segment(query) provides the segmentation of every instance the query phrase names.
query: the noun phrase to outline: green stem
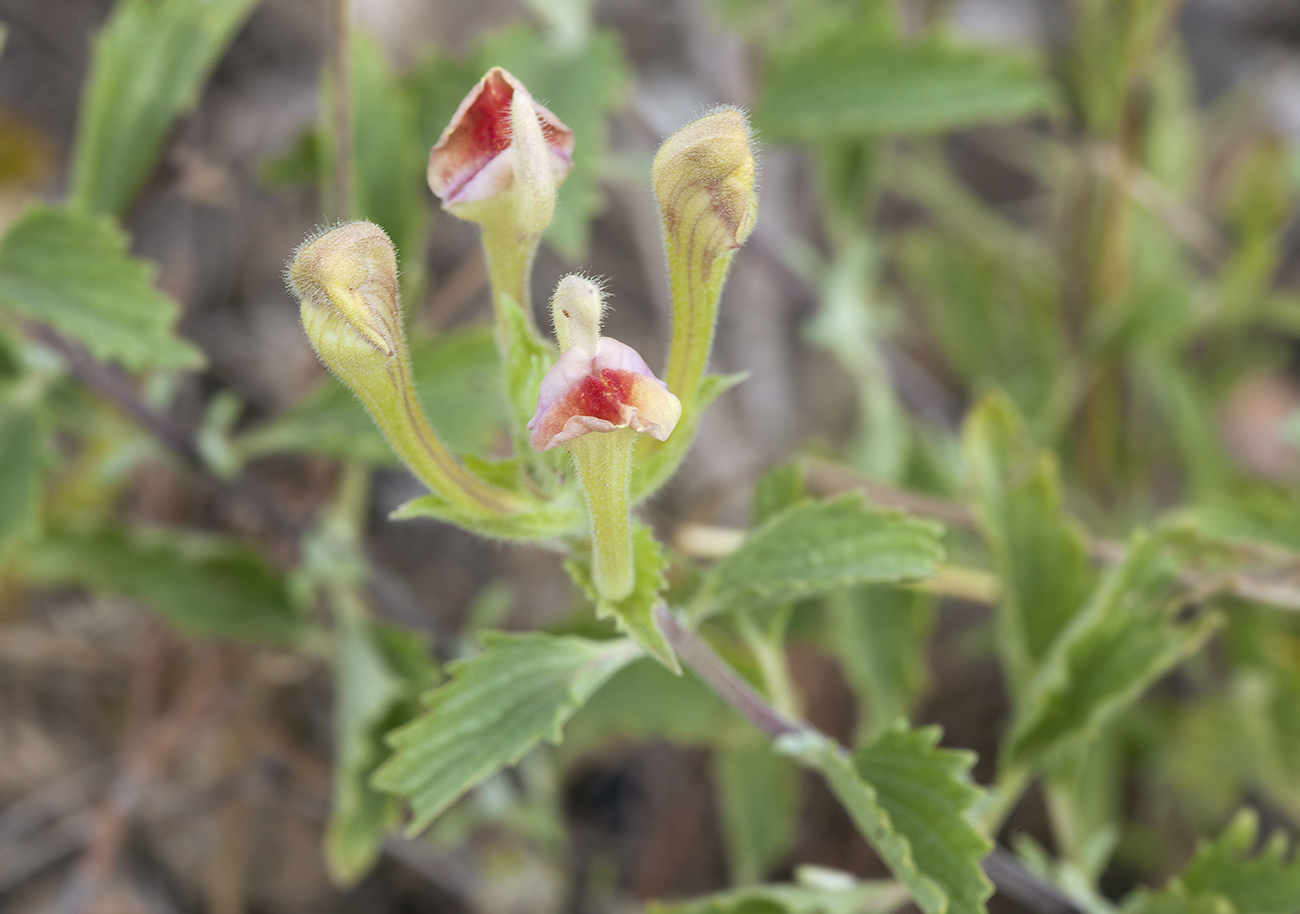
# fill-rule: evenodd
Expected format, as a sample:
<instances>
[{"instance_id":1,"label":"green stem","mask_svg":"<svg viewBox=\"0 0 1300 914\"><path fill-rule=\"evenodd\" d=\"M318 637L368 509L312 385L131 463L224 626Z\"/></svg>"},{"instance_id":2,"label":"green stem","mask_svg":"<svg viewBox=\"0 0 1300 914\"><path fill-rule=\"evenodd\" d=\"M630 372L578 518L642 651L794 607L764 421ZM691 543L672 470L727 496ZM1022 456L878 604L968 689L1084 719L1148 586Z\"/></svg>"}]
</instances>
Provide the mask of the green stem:
<instances>
[{"instance_id":1,"label":"green stem","mask_svg":"<svg viewBox=\"0 0 1300 914\"><path fill-rule=\"evenodd\" d=\"M332 102L330 130L334 145L330 208L336 220L345 221L352 219L351 174L351 145L352 133L349 84L350 8L349 0L331 0L332 17L328 68Z\"/></svg>"},{"instance_id":2,"label":"green stem","mask_svg":"<svg viewBox=\"0 0 1300 914\"><path fill-rule=\"evenodd\" d=\"M632 592L634 576L628 497L634 439L631 429L619 429L608 433L590 433L572 440L566 445L574 459L591 517L593 552L593 579L598 595L610 602L620 602Z\"/></svg>"},{"instance_id":3,"label":"green stem","mask_svg":"<svg viewBox=\"0 0 1300 914\"><path fill-rule=\"evenodd\" d=\"M971 810L970 819L981 832L992 837L996 835L1004 822L1024 794L1030 780L1030 770L1020 767L1001 773L997 780L975 808Z\"/></svg>"},{"instance_id":4,"label":"green stem","mask_svg":"<svg viewBox=\"0 0 1300 914\"><path fill-rule=\"evenodd\" d=\"M406 466L429 488L450 503L476 514L508 514L517 512L526 506L525 500L515 493L491 485L466 469L442 443L428 422L415 391L409 363L404 351L396 358L387 360L382 369L363 371L340 377L362 400L392 448ZM378 376L381 370L387 377L381 380ZM370 395L379 390L383 395Z\"/></svg>"},{"instance_id":5,"label":"green stem","mask_svg":"<svg viewBox=\"0 0 1300 914\"><path fill-rule=\"evenodd\" d=\"M684 415L692 412L712 347L720 296L735 250L717 253L717 242L705 231L683 233L685 237L677 238L667 232L667 253L673 309L673 331L670 351L663 381L682 401Z\"/></svg>"},{"instance_id":6,"label":"green stem","mask_svg":"<svg viewBox=\"0 0 1300 914\"><path fill-rule=\"evenodd\" d=\"M532 268L540 241L540 236L520 237L515 228L514 219L486 219L481 225L481 239L487 263L492 294L498 342L503 348L508 337L504 299L506 295L517 304L523 312L529 329L536 334L536 324L533 314L530 284ZM502 351L503 362L506 354Z\"/></svg>"},{"instance_id":7,"label":"green stem","mask_svg":"<svg viewBox=\"0 0 1300 914\"><path fill-rule=\"evenodd\" d=\"M784 635L789 616L790 607L786 606L777 610L784 618L778 620L767 633L762 632L748 613L738 615L737 623L740 633L757 660L766 690L778 712L794 720L800 716L798 695L791 678L784 647Z\"/></svg>"}]
</instances>

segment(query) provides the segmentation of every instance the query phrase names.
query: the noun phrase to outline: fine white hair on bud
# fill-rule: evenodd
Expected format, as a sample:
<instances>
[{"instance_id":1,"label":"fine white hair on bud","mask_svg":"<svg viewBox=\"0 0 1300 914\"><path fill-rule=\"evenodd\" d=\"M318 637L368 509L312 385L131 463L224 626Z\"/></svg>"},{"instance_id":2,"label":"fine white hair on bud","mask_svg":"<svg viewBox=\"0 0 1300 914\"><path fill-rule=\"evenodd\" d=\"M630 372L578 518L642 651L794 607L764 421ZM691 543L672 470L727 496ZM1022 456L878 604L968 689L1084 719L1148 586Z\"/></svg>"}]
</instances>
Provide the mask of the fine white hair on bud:
<instances>
[{"instance_id":1,"label":"fine white hair on bud","mask_svg":"<svg viewBox=\"0 0 1300 914\"><path fill-rule=\"evenodd\" d=\"M557 339L562 351L575 346L589 354L594 354L600 338L600 330L604 310L602 285L597 281L580 274L570 274L561 279L552 298L552 317Z\"/></svg>"}]
</instances>

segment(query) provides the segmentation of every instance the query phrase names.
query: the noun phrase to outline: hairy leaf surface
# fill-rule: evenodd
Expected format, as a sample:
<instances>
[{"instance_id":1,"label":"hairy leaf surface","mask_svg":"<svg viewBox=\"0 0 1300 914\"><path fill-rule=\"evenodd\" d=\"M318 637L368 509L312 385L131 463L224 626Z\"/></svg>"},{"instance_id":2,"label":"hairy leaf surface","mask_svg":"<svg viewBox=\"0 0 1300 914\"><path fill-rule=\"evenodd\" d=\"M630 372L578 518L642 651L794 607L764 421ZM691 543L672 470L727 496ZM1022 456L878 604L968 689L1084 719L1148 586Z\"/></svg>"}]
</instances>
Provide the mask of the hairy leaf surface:
<instances>
[{"instance_id":1,"label":"hairy leaf surface","mask_svg":"<svg viewBox=\"0 0 1300 914\"><path fill-rule=\"evenodd\" d=\"M993 891L979 864L992 845L967 821L966 814L981 794L967 776L974 759L973 753L935 748L940 734L937 727L909 730L900 724L850 755L825 736L807 732L779 739L778 748L820 772L868 841L926 914L976 914L985 910L984 903Z\"/></svg>"},{"instance_id":2,"label":"hairy leaf surface","mask_svg":"<svg viewBox=\"0 0 1300 914\"><path fill-rule=\"evenodd\" d=\"M516 635L486 631L482 636L484 651L477 656L451 665L452 681L425 696L426 712L388 737L395 754L375 773L374 784L381 789L409 798L414 814L407 831L417 835L460 796L504 766L513 764L544 738L559 743L564 724L607 678L641 653L631 641L600 641L538 634Z\"/></svg>"},{"instance_id":3,"label":"hairy leaf surface","mask_svg":"<svg viewBox=\"0 0 1300 914\"><path fill-rule=\"evenodd\" d=\"M203 356L193 345L174 334L173 327L180 313L177 304L153 287L154 266L128 254L126 238L110 218L39 204L29 207L0 241L0 306L26 318L46 323L84 346L99 360L118 361L134 371L149 368L193 368L202 364Z\"/></svg>"},{"instance_id":4,"label":"hairy leaf surface","mask_svg":"<svg viewBox=\"0 0 1300 914\"><path fill-rule=\"evenodd\" d=\"M701 616L730 608L768 605L823 595L852 585L920 579L933 574L944 554L939 541L940 527L935 522L907 517L896 511L867 508L861 496L851 494L826 502L805 501L775 515L751 533L739 549L721 562L697 599Z\"/></svg>"}]
</instances>

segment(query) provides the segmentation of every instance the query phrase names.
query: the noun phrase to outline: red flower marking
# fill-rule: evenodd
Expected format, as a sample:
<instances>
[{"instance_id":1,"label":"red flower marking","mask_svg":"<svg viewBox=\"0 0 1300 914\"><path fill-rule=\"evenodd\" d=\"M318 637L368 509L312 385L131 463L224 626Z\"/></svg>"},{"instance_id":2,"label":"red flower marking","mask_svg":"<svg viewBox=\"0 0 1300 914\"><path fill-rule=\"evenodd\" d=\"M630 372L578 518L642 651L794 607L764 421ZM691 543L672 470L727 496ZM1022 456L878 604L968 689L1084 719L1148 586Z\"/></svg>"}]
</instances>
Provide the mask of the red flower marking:
<instances>
[{"instance_id":1,"label":"red flower marking","mask_svg":"<svg viewBox=\"0 0 1300 914\"><path fill-rule=\"evenodd\" d=\"M667 440L681 416L681 402L651 372L639 355L628 346L608 337L600 339L594 357L576 347L566 350L540 384L538 410L527 426L532 431L531 442L537 451L546 451L589 432L609 432L623 427L646 433L659 440Z\"/></svg>"},{"instance_id":2,"label":"red flower marking","mask_svg":"<svg viewBox=\"0 0 1300 914\"><path fill-rule=\"evenodd\" d=\"M508 188L514 177L508 152L511 144L511 103L516 92L527 94L526 88L502 68L492 68L465 98L430 154L427 176L430 188L446 204L487 199ZM552 112L534 101L533 106L539 118L551 158L550 164L558 183L572 167L573 133Z\"/></svg>"}]
</instances>

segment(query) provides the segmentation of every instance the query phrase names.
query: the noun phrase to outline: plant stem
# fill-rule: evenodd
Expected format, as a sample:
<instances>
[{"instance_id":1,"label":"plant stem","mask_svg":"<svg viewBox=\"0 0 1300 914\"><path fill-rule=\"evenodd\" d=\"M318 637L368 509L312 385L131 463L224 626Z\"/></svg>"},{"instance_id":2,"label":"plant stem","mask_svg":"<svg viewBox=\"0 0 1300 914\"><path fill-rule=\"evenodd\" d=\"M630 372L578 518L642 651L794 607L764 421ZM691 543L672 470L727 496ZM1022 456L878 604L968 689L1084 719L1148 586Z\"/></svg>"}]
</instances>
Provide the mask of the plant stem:
<instances>
[{"instance_id":1,"label":"plant stem","mask_svg":"<svg viewBox=\"0 0 1300 914\"><path fill-rule=\"evenodd\" d=\"M807 726L793 721L771 706L713 650L711 646L695 632L685 627L674 613L661 603L653 609L656 624L676 654L716 695L738 712L759 730L771 739L804 731Z\"/></svg>"},{"instance_id":2,"label":"plant stem","mask_svg":"<svg viewBox=\"0 0 1300 914\"><path fill-rule=\"evenodd\" d=\"M597 592L606 600L618 602L630 595L634 582L634 576L628 496L635 433L628 429L619 429L612 432L586 434L570 441L567 446L574 458L591 517L593 550L593 579Z\"/></svg>"},{"instance_id":3,"label":"plant stem","mask_svg":"<svg viewBox=\"0 0 1300 914\"><path fill-rule=\"evenodd\" d=\"M1030 781L1030 772L1024 768L1017 768L1001 774L977 806L972 809L970 817L977 829L989 835L996 835L1004 822L1021 798Z\"/></svg>"},{"instance_id":4,"label":"plant stem","mask_svg":"<svg viewBox=\"0 0 1300 914\"><path fill-rule=\"evenodd\" d=\"M756 658L766 688L776 709L782 714L792 718L799 715L798 694L791 679L784 649L784 636L791 609L788 605L776 610L784 616L767 632L760 631L750 614L741 614L736 618L739 631Z\"/></svg>"},{"instance_id":5,"label":"plant stem","mask_svg":"<svg viewBox=\"0 0 1300 914\"><path fill-rule=\"evenodd\" d=\"M541 237L519 237L513 219L497 218L485 220L481 225L481 241L488 267L498 339L503 346L508 338L503 296L507 296L515 302L523 312L528 328L535 332L536 324L533 313L530 283L532 269Z\"/></svg>"},{"instance_id":6,"label":"plant stem","mask_svg":"<svg viewBox=\"0 0 1300 914\"><path fill-rule=\"evenodd\" d=\"M335 219L344 222L352 217L351 178L351 122L349 72L350 20L350 0L330 0L331 12L331 26L328 73L332 96L330 132L333 140L333 165L330 208Z\"/></svg>"}]
</instances>

